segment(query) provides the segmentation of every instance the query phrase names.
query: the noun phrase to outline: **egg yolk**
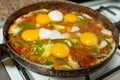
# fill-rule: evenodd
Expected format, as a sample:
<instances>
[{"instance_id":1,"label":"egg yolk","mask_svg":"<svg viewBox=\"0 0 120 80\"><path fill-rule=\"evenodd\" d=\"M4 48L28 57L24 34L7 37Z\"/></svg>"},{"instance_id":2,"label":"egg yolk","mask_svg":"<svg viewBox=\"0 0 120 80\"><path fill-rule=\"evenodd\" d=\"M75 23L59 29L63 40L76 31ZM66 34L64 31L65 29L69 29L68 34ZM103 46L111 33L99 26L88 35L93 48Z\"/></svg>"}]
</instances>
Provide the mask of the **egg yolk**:
<instances>
[{"instance_id":1,"label":"egg yolk","mask_svg":"<svg viewBox=\"0 0 120 80\"><path fill-rule=\"evenodd\" d=\"M39 24L46 24L50 22L50 17L46 14L39 14L36 18L36 22Z\"/></svg>"},{"instance_id":2,"label":"egg yolk","mask_svg":"<svg viewBox=\"0 0 120 80\"><path fill-rule=\"evenodd\" d=\"M69 47L66 45L62 43L56 43L56 44L52 46L51 51L53 56L60 58L64 58L68 56L70 51Z\"/></svg>"},{"instance_id":3,"label":"egg yolk","mask_svg":"<svg viewBox=\"0 0 120 80\"><path fill-rule=\"evenodd\" d=\"M39 35L38 31L31 29L29 30L27 30L22 33L22 36L23 40L28 41L33 41L38 39Z\"/></svg>"},{"instance_id":4,"label":"egg yolk","mask_svg":"<svg viewBox=\"0 0 120 80\"><path fill-rule=\"evenodd\" d=\"M77 16L71 13L68 13L70 14L66 14L64 17L64 20L68 22L76 22L77 20Z\"/></svg>"},{"instance_id":5,"label":"egg yolk","mask_svg":"<svg viewBox=\"0 0 120 80\"><path fill-rule=\"evenodd\" d=\"M81 34L80 39L81 43L87 46L92 46L97 44L98 40L97 36L93 33L89 32L84 32L86 33Z\"/></svg>"}]
</instances>

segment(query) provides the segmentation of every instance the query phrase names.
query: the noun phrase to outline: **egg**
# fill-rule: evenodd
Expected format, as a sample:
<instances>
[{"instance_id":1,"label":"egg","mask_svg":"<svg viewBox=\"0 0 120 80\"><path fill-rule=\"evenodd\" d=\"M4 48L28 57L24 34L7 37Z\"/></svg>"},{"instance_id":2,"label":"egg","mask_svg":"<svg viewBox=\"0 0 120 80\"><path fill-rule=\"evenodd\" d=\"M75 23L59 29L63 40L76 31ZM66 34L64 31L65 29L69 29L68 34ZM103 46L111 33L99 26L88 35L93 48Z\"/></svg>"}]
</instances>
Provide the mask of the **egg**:
<instances>
[{"instance_id":1,"label":"egg","mask_svg":"<svg viewBox=\"0 0 120 80\"><path fill-rule=\"evenodd\" d=\"M42 27L39 31L39 35L40 39L61 39L61 33L55 30L51 30L43 28Z\"/></svg>"},{"instance_id":2,"label":"egg","mask_svg":"<svg viewBox=\"0 0 120 80\"><path fill-rule=\"evenodd\" d=\"M21 36L22 36L22 39L26 41L34 41L38 39L39 37L39 32L33 29L29 29L29 30L24 31Z\"/></svg>"},{"instance_id":3,"label":"egg","mask_svg":"<svg viewBox=\"0 0 120 80\"><path fill-rule=\"evenodd\" d=\"M62 21L63 19L63 15L60 11L56 10L52 10L54 11L49 12L49 14L48 14L51 20L54 21L59 22L57 21Z\"/></svg>"},{"instance_id":4,"label":"egg","mask_svg":"<svg viewBox=\"0 0 120 80\"><path fill-rule=\"evenodd\" d=\"M71 13L69 13L64 16L64 20L68 22L76 22L77 20L77 16Z\"/></svg>"},{"instance_id":5,"label":"egg","mask_svg":"<svg viewBox=\"0 0 120 80\"><path fill-rule=\"evenodd\" d=\"M69 35L70 34L66 33L63 34L56 30L51 30L43 28L42 28L40 29L39 30L39 36L41 40L44 39L52 39L50 40L57 39L64 39L69 37Z\"/></svg>"},{"instance_id":6,"label":"egg","mask_svg":"<svg viewBox=\"0 0 120 80\"><path fill-rule=\"evenodd\" d=\"M51 51L52 55L58 58L64 58L68 56L70 52L70 51L69 47L65 44L61 43L57 43L53 45L51 49Z\"/></svg>"},{"instance_id":7,"label":"egg","mask_svg":"<svg viewBox=\"0 0 120 80\"><path fill-rule=\"evenodd\" d=\"M37 14L36 21L38 24L46 24L50 22L51 21L49 16L46 14L39 14L38 16Z\"/></svg>"},{"instance_id":8,"label":"egg","mask_svg":"<svg viewBox=\"0 0 120 80\"><path fill-rule=\"evenodd\" d=\"M86 32L80 35L80 39L81 43L87 46L92 46L97 44L98 43L98 39L96 35L94 33L88 32Z\"/></svg>"}]
</instances>

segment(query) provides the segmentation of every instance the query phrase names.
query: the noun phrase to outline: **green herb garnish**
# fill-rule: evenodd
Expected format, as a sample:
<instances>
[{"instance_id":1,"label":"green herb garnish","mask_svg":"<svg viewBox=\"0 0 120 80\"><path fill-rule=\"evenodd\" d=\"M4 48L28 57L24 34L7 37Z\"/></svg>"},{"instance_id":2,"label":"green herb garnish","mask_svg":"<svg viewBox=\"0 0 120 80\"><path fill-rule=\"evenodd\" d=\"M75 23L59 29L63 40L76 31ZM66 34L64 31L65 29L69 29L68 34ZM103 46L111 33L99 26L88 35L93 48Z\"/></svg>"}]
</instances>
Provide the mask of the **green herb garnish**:
<instances>
[{"instance_id":1,"label":"green herb garnish","mask_svg":"<svg viewBox=\"0 0 120 80\"><path fill-rule=\"evenodd\" d=\"M50 65L54 63L50 60L46 60L45 63L45 65Z\"/></svg>"},{"instance_id":2,"label":"green herb garnish","mask_svg":"<svg viewBox=\"0 0 120 80\"><path fill-rule=\"evenodd\" d=\"M45 50L44 48L37 48L36 50L36 54L34 55L41 56Z\"/></svg>"},{"instance_id":3,"label":"green herb garnish","mask_svg":"<svg viewBox=\"0 0 120 80\"><path fill-rule=\"evenodd\" d=\"M98 50L99 49L95 46L94 46L89 49L93 52L97 52Z\"/></svg>"},{"instance_id":4,"label":"green herb garnish","mask_svg":"<svg viewBox=\"0 0 120 80\"><path fill-rule=\"evenodd\" d=\"M20 26L20 27L28 29L35 28L36 25L32 23L24 23L17 25Z\"/></svg>"},{"instance_id":5,"label":"green herb garnish","mask_svg":"<svg viewBox=\"0 0 120 80\"><path fill-rule=\"evenodd\" d=\"M44 46L43 45L43 43L39 41L38 40L35 44L40 47Z\"/></svg>"}]
</instances>

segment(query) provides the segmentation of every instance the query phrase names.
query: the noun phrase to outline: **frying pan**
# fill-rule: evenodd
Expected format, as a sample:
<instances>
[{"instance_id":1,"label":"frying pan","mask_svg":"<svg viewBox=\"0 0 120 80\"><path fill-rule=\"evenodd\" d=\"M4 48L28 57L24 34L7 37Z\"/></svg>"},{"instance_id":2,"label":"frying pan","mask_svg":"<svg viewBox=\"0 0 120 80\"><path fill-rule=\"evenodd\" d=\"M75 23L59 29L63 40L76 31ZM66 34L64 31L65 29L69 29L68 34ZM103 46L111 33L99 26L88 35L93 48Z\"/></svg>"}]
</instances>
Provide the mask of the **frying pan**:
<instances>
[{"instance_id":1,"label":"frying pan","mask_svg":"<svg viewBox=\"0 0 120 80\"><path fill-rule=\"evenodd\" d=\"M44 75L54 77L76 77L85 76L96 71L105 65L113 56L115 52L118 47L119 41L119 36L117 28L112 23L111 21L110 21L104 16L98 12L87 7L80 5L79 4L67 1L61 1L63 0L59 1L49 0L50 1L45 0L47 1L41 1L41 2L29 5L20 9L15 12L10 16L9 16L4 25L3 30L3 34L5 43L0 45L0 54L1 59L5 58L6 56L10 56L12 58L23 67L26 69L28 69L34 72ZM73 11L82 12L88 14L92 17L96 19L97 21L101 21L105 26L105 27L111 31L112 31L115 42L115 48L113 53L107 58L103 61L90 67L79 69L65 70L59 69L49 68L45 66L31 62L23 58L19 55L18 54L18 53L13 50L8 43L8 31L11 24L13 24L14 20L20 16L28 13L35 10L41 9L42 8L51 9L55 10L54 9L62 8L65 9L69 11ZM4 54L1 54L2 53Z\"/></svg>"}]
</instances>

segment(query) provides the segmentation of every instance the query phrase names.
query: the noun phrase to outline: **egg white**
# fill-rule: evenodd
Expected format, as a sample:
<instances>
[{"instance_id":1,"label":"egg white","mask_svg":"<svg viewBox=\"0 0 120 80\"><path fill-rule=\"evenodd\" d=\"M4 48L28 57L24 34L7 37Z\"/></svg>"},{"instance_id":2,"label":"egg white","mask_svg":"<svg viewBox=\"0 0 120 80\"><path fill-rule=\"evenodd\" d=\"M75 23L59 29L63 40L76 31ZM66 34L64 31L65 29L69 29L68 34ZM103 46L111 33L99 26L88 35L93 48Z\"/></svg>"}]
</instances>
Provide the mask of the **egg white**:
<instances>
[{"instance_id":1,"label":"egg white","mask_svg":"<svg viewBox=\"0 0 120 80\"><path fill-rule=\"evenodd\" d=\"M40 39L62 39L70 37L69 36L69 34L67 33L61 34L59 31L55 30L51 30L43 28L42 27L39 31L39 35Z\"/></svg>"},{"instance_id":2,"label":"egg white","mask_svg":"<svg viewBox=\"0 0 120 80\"><path fill-rule=\"evenodd\" d=\"M49 14L48 14L51 20L54 21L59 22L57 21L62 21L63 19L63 15L60 11L56 10L49 12Z\"/></svg>"},{"instance_id":3,"label":"egg white","mask_svg":"<svg viewBox=\"0 0 120 80\"><path fill-rule=\"evenodd\" d=\"M73 26L71 30L71 32L75 32L80 30L81 29L77 26Z\"/></svg>"},{"instance_id":4,"label":"egg white","mask_svg":"<svg viewBox=\"0 0 120 80\"><path fill-rule=\"evenodd\" d=\"M106 40L104 40L100 43L99 48L100 49L105 48L108 44Z\"/></svg>"}]
</instances>

